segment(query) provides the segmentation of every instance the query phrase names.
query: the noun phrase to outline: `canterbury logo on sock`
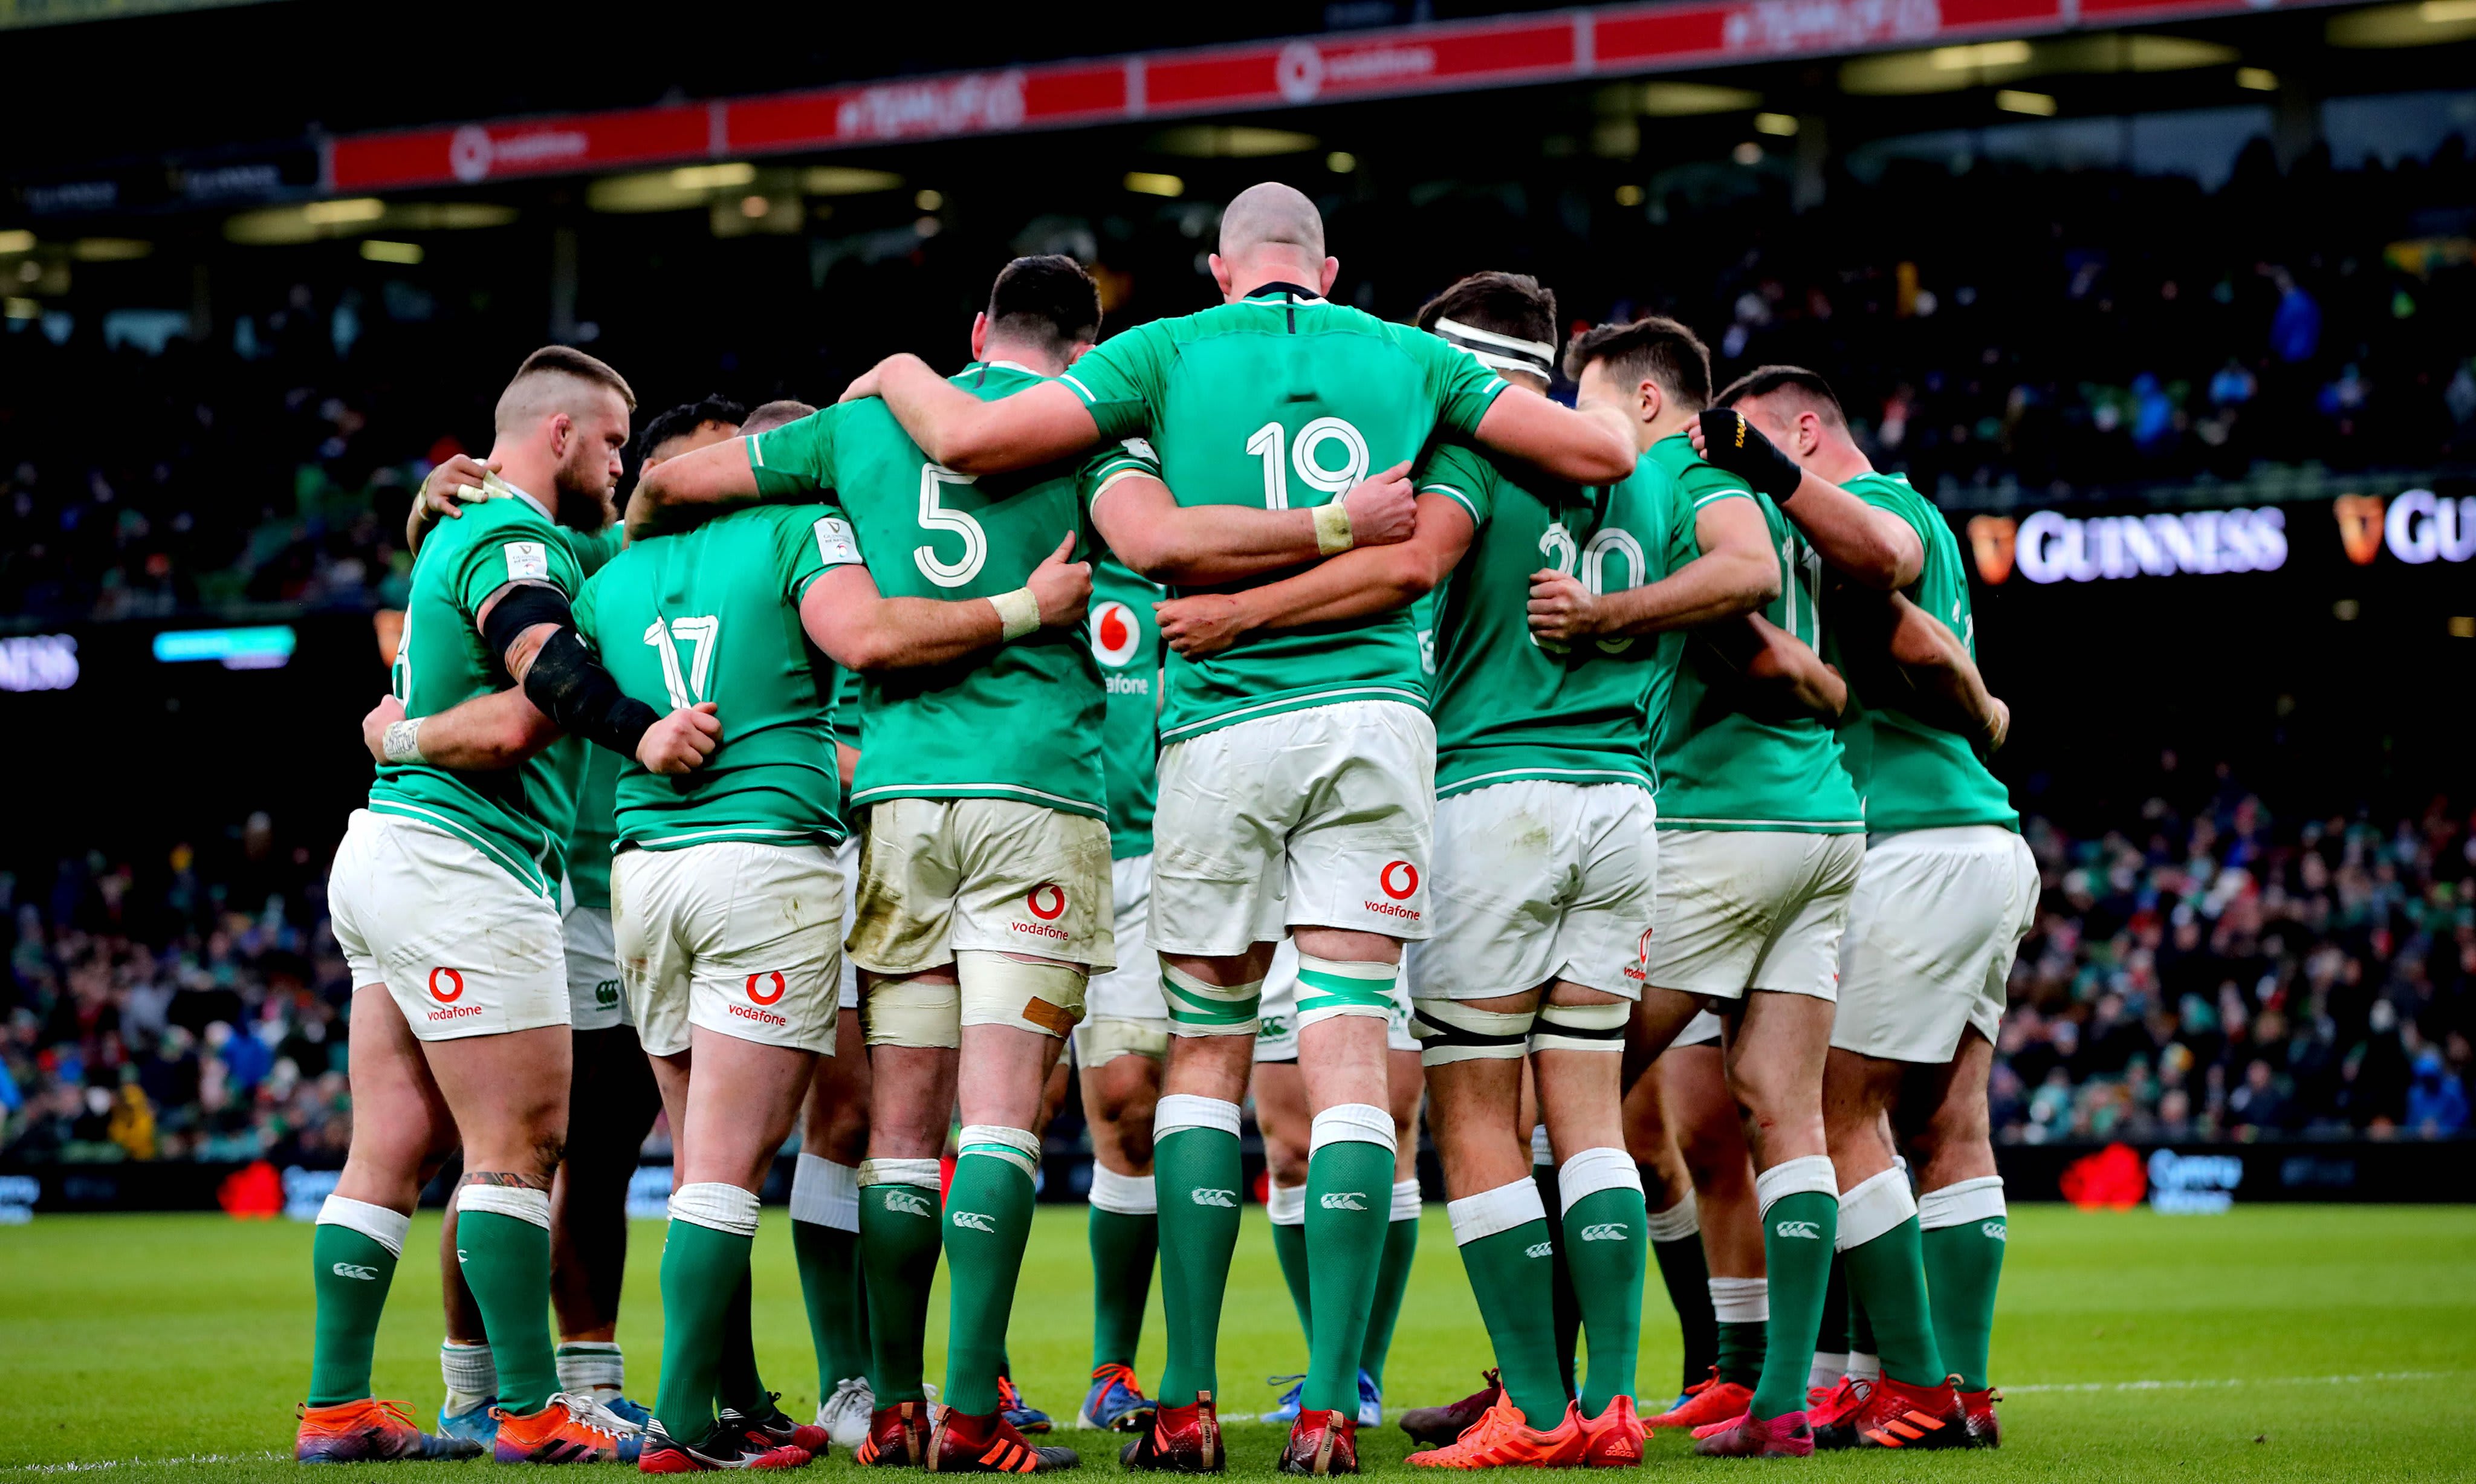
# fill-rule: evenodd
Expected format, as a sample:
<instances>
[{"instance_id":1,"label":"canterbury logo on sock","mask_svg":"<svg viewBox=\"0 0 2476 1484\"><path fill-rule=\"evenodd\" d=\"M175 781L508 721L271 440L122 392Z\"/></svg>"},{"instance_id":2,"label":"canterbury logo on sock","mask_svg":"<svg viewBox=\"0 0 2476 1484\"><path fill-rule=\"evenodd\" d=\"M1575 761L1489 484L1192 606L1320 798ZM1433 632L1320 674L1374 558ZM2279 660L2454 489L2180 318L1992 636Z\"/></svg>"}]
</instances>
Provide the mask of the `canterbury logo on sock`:
<instances>
[{"instance_id":1,"label":"canterbury logo on sock","mask_svg":"<svg viewBox=\"0 0 2476 1484\"><path fill-rule=\"evenodd\" d=\"M373 1267L337 1262L332 1266L331 1271L335 1276L353 1279L374 1281L380 1276ZM462 1255L459 1251L459 1262Z\"/></svg>"},{"instance_id":2,"label":"canterbury logo on sock","mask_svg":"<svg viewBox=\"0 0 2476 1484\"><path fill-rule=\"evenodd\" d=\"M1820 1241L1821 1237L1818 1224L1810 1221L1783 1221L1773 1227L1775 1234L1783 1238L1795 1238Z\"/></svg>"},{"instance_id":3,"label":"canterbury logo on sock","mask_svg":"<svg viewBox=\"0 0 2476 1484\"><path fill-rule=\"evenodd\" d=\"M888 1194L883 1199L883 1208L890 1212L933 1219L934 1214L925 1196L904 1192Z\"/></svg>"},{"instance_id":4,"label":"canterbury logo on sock","mask_svg":"<svg viewBox=\"0 0 2476 1484\"><path fill-rule=\"evenodd\" d=\"M1323 1195L1320 1199L1321 1207L1327 1210L1363 1211L1368 1209L1365 1193L1357 1192L1341 1192Z\"/></svg>"},{"instance_id":5,"label":"canterbury logo on sock","mask_svg":"<svg viewBox=\"0 0 2476 1484\"><path fill-rule=\"evenodd\" d=\"M980 1213L958 1210L951 1214L952 1224L958 1227L992 1234L996 1232L993 1217Z\"/></svg>"},{"instance_id":6,"label":"canterbury logo on sock","mask_svg":"<svg viewBox=\"0 0 2476 1484\"><path fill-rule=\"evenodd\" d=\"M1584 1226L1579 1237L1583 1242L1606 1241L1622 1241L1627 1239L1627 1229L1622 1224L1597 1224Z\"/></svg>"},{"instance_id":7,"label":"canterbury logo on sock","mask_svg":"<svg viewBox=\"0 0 2476 1484\"><path fill-rule=\"evenodd\" d=\"M1533 1259L1548 1257L1552 1255L1553 1248L1551 1243L1545 1242L1532 1245L1525 1249L1525 1257Z\"/></svg>"},{"instance_id":8,"label":"canterbury logo on sock","mask_svg":"<svg viewBox=\"0 0 2476 1484\"><path fill-rule=\"evenodd\" d=\"M1981 1233L1988 1238L1998 1241L2008 1241L2006 1223L1999 1221L1989 1221L1981 1224Z\"/></svg>"},{"instance_id":9,"label":"canterbury logo on sock","mask_svg":"<svg viewBox=\"0 0 2476 1484\"><path fill-rule=\"evenodd\" d=\"M1235 1191L1229 1189L1208 1188L1192 1188L1190 1193L1193 1203L1201 1206L1226 1208L1236 1208Z\"/></svg>"}]
</instances>

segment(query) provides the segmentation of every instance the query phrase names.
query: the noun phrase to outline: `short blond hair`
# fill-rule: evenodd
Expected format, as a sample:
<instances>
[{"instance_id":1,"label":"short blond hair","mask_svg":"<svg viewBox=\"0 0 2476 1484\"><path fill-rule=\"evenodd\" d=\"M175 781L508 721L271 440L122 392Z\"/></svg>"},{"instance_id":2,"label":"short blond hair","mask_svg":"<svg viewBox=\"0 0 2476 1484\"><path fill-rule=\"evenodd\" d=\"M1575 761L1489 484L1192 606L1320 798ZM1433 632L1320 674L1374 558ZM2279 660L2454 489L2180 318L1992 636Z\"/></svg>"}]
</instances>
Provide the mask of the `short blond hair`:
<instances>
[{"instance_id":1,"label":"short blond hair","mask_svg":"<svg viewBox=\"0 0 2476 1484\"><path fill-rule=\"evenodd\" d=\"M582 387L597 387L615 392L631 413L637 406L632 389L614 368L584 352L563 345L549 345L531 354L523 360L499 400L494 412L494 428L505 434L556 411L576 412L575 393Z\"/></svg>"}]
</instances>

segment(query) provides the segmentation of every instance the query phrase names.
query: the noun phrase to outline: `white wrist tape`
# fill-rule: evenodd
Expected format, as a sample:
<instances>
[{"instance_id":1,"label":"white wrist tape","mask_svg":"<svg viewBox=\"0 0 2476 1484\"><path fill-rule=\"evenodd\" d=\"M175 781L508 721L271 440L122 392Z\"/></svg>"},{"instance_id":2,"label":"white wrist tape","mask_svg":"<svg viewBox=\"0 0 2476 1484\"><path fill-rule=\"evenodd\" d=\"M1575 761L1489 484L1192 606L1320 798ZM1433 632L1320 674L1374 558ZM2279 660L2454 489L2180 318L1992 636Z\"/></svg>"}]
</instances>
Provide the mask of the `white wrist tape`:
<instances>
[{"instance_id":1,"label":"white wrist tape","mask_svg":"<svg viewBox=\"0 0 2476 1484\"><path fill-rule=\"evenodd\" d=\"M1326 556L1349 551L1355 543L1349 516L1342 501L1336 499L1312 509L1314 529L1320 552Z\"/></svg>"},{"instance_id":2,"label":"white wrist tape","mask_svg":"<svg viewBox=\"0 0 2476 1484\"><path fill-rule=\"evenodd\" d=\"M387 762L399 764L420 763L423 759L419 745L419 734L423 722L421 718L397 720L386 728L383 736L383 749Z\"/></svg>"},{"instance_id":3,"label":"white wrist tape","mask_svg":"<svg viewBox=\"0 0 2476 1484\"><path fill-rule=\"evenodd\" d=\"M1025 636L1042 627L1038 601L1028 586L988 599L1001 620L1003 640L1010 641Z\"/></svg>"}]
</instances>

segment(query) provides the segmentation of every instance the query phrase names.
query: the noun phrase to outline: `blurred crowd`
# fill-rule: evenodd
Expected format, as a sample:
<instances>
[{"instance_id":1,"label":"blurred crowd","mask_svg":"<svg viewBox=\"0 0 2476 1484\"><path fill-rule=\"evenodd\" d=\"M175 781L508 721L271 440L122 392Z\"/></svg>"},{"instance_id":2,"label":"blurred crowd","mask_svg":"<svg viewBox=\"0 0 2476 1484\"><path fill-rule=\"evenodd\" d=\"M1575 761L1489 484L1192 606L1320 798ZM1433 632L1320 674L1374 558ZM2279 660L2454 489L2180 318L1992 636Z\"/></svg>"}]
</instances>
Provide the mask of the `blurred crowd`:
<instances>
[{"instance_id":1,"label":"blurred crowd","mask_svg":"<svg viewBox=\"0 0 2476 1484\"><path fill-rule=\"evenodd\" d=\"M1722 379L1763 361L1798 360L1836 378L1870 454L1950 502L1972 490L2020 490L2043 500L2145 482L2242 478L2277 466L2430 471L2476 457L2476 166L2456 135L2424 159L2337 168L2318 146L2285 170L2256 138L2215 190L2187 176L1894 159L1863 181L1835 164L1820 206L1795 212L1783 170L1679 171L1614 193L1585 178L1487 181L1487 159L1455 183L1355 183L1325 200L1343 269L1334 296L1399 318L1457 275L1482 266L1530 270L1557 290L1572 321L1669 311L1709 338ZM464 283L445 257L417 272L359 266L330 280L233 289L204 340L173 334L151 351L90 315L8 320L0 355L0 611L110 619L253 602L370 607L400 588L407 563L397 532L409 490L435 458L488 437L486 366L512 363L535 342L502 254L485 254ZM1085 208L993 181L941 215L861 232L815 226L802 252L664 237L654 260L645 218L609 218L586 243L581 340L614 361L655 407L709 392L825 400L879 354L908 348L952 363L990 269L1015 251L1071 251L1097 264L1113 328L1204 306L1212 206L1093 188Z\"/></svg>"},{"instance_id":2,"label":"blurred crowd","mask_svg":"<svg viewBox=\"0 0 2476 1484\"><path fill-rule=\"evenodd\" d=\"M2458 1136L2468 1132L2472 1038L2476 1038L2476 831L2442 800L2412 814L2285 819L2222 771L2190 803L2166 789L2117 828L2076 838L2034 815L2025 830L2043 871L2042 908L2014 972L1993 1082L1997 1138L2010 1142ZM62 859L48 875L0 876L10 972L0 986L0 1161L243 1160L335 1167L346 1152L349 978L321 908L321 857L284 839L263 812L210 842L175 844L160 860Z\"/></svg>"}]
</instances>

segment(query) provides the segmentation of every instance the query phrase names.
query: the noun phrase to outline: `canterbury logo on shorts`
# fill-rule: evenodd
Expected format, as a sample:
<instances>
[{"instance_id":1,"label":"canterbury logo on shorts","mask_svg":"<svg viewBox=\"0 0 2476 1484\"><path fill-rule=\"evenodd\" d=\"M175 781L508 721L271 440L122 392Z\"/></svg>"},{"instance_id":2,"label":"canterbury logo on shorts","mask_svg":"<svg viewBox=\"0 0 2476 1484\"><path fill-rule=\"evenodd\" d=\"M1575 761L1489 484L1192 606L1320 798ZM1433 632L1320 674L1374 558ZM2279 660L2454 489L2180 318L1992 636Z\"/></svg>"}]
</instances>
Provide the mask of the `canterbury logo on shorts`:
<instances>
[{"instance_id":1,"label":"canterbury logo on shorts","mask_svg":"<svg viewBox=\"0 0 2476 1484\"><path fill-rule=\"evenodd\" d=\"M957 1227L991 1234L997 1234L993 1217L980 1213L957 1210L951 1214L952 1224Z\"/></svg>"},{"instance_id":2,"label":"canterbury logo on shorts","mask_svg":"<svg viewBox=\"0 0 2476 1484\"><path fill-rule=\"evenodd\" d=\"M366 1266L338 1262L332 1265L331 1272L338 1277L374 1282L380 1276L376 1269ZM462 1257L459 1250L459 1262Z\"/></svg>"},{"instance_id":3,"label":"canterbury logo on shorts","mask_svg":"<svg viewBox=\"0 0 2476 1484\"><path fill-rule=\"evenodd\" d=\"M1368 1209L1365 1194L1357 1192L1341 1192L1323 1195L1320 1199L1321 1207L1327 1210L1353 1211L1364 1211Z\"/></svg>"},{"instance_id":4,"label":"canterbury logo on shorts","mask_svg":"<svg viewBox=\"0 0 2476 1484\"><path fill-rule=\"evenodd\" d=\"M1533 1259L1548 1257L1552 1255L1553 1248L1551 1243L1541 1242L1530 1246L1525 1249L1525 1257Z\"/></svg>"},{"instance_id":5,"label":"canterbury logo on shorts","mask_svg":"<svg viewBox=\"0 0 2476 1484\"><path fill-rule=\"evenodd\" d=\"M933 1218L933 1212L924 1196L902 1192L887 1194L883 1199L883 1208L889 1212L904 1214L925 1218Z\"/></svg>"},{"instance_id":6,"label":"canterbury logo on shorts","mask_svg":"<svg viewBox=\"0 0 2476 1484\"><path fill-rule=\"evenodd\" d=\"M1580 1234L1580 1240L1587 1242L1627 1240L1627 1228L1620 1224L1595 1224L1584 1227Z\"/></svg>"},{"instance_id":7,"label":"canterbury logo on shorts","mask_svg":"<svg viewBox=\"0 0 2476 1484\"><path fill-rule=\"evenodd\" d=\"M1810 1221L1786 1221L1776 1224L1773 1229L1775 1234L1783 1238L1792 1238L1820 1241L1821 1237L1818 1224Z\"/></svg>"},{"instance_id":8,"label":"canterbury logo on shorts","mask_svg":"<svg viewBox=\"0 0 2476 1484\"><path fill-rule=\"evenodd\" d=\"M1192 1188L1190 1193L1192 1203L1201 1206L1235 1209L1236 1204L1235 1192L1229 1189L1208 1188Z\"/></svg>"}]
</instances>

